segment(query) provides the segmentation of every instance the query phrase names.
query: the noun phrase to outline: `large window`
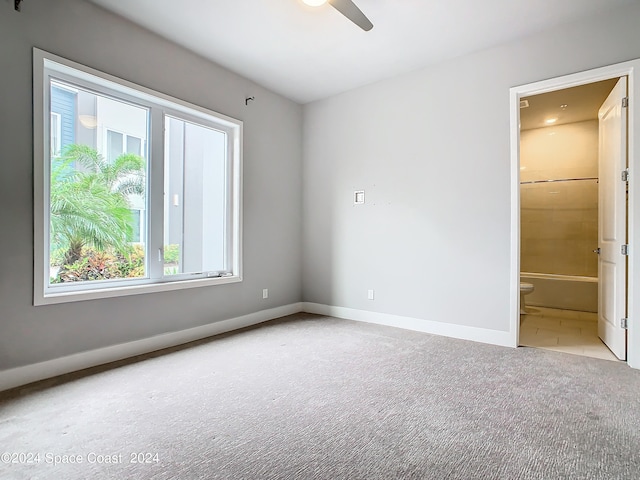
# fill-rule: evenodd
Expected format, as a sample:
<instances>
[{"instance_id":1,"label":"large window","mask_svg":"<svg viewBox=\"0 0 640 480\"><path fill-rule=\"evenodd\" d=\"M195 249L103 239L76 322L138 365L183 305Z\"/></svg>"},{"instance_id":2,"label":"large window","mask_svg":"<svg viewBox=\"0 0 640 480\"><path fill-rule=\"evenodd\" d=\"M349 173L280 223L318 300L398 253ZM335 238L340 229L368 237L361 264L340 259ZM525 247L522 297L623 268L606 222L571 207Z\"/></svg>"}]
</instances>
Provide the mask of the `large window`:
<instances>
[{"instance_id":1,"label":"large window","mask_svg":"<svg viewBox=\"0 0 640 480\"><path fill-rule=\"evenodd\" d=\"M209 285L241 280L240 251L241 122L34 49L35 215L35 304L43 304Z\"/></svg>"}]
</instances>

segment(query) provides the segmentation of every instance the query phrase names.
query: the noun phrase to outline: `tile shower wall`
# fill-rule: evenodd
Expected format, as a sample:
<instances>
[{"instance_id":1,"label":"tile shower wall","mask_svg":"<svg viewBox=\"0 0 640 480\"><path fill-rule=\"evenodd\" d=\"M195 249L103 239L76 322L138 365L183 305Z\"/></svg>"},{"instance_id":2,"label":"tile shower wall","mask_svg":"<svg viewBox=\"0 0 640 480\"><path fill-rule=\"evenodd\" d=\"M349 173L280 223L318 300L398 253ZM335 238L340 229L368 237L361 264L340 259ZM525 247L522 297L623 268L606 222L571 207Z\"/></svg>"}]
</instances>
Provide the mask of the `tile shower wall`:
<instances>
[{"instance_id":1,"label":"tile shower wall","mask_svg":"<svg viewBox=\"0 0 640 480\"><path fill-rule=\"evenodd\" d=\"M598 246L598 182L594 180L583 180L521 185L521 271L551 274L597 277L597 255L592 251ZM594 120L550 127L521 131L521 182L540 180L598 177L598 121Z\"/></svg>"}]
</instances>

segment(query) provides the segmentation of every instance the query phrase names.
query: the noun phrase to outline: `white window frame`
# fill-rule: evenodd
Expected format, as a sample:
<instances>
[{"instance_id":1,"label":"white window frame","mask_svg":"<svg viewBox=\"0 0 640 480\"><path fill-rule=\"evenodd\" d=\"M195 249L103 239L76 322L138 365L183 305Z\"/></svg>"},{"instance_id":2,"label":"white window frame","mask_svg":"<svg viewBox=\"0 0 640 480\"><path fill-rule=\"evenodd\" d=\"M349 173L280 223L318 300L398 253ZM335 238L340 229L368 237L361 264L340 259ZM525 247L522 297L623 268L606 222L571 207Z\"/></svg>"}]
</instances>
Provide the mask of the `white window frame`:
<instances>
[{"instance_id":1,"label":"white window frame","mask_svg":"<svg viewBox=\"0 0 640 480\"><path fill-rule=\"evenodd\" d=\"M243 123L238 120L135 84L38 49L33 48L34 82L33 88L34 98L34 305L44 305L209 286L242 281L242 149ZM50 128L50 79L61 80L147 108L150 113L150 127L147 157L148 161L147 230L146 278L79 282L71 284L49 285L49 188L51 135ZM175 115L226 132L228 136L228 181L230 192L227 200L228 272L203 272L189 275L189 279L158 275L163 270L164 260L162 256L163 243L164 173L164 144L163 123L165 114Z\"/></svg>"}]
</instances>

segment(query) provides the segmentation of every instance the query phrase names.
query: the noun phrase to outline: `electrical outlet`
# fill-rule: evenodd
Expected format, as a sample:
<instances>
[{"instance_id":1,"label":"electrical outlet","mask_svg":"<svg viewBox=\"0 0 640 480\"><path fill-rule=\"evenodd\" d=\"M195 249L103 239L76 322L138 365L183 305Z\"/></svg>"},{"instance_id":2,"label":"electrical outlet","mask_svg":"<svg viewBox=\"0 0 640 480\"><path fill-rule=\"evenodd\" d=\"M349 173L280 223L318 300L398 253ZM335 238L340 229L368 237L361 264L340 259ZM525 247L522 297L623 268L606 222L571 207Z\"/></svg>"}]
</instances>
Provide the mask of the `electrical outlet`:
<instances>
[{"instance_id":1,"label":"electrical outlet","mask_svg":"<svg viewBox=\"0 0 640 480\"><path fill-rule=\"evenodd\" d=\"M268 288L267 290L266 288L262 290L262 297L263 299L267 299L269 295Z\"/></svg>"},{"instance_id":2,"label":"electrical outlet","mask_svg":"<svg viewBox=\"0 0 640 480\"><path fill-rule=\"evenodd\" d=\"M367 296L368 300L374 300L374 290L369 288Z\"/></svg>"}]
</instances>

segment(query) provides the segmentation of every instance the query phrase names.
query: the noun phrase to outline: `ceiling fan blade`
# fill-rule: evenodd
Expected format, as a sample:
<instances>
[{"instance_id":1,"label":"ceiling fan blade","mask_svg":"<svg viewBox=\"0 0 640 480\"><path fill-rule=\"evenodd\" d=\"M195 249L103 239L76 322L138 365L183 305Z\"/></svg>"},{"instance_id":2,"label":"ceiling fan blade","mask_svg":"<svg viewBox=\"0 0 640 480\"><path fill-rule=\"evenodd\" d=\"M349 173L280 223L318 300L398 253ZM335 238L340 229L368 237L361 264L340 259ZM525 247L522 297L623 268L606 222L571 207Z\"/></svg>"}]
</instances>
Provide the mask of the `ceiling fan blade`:
<instances>
[{"instance_id":1,"label":"ceiling fan blade","mask_svg":"<svg viewBox=\"0 0 640 480\"><path fill-rule=\"evenodd\" d=\"M371 22L353 2L352 0L329 0L329 2L332 6L346 17L365 31L369 31L373 28L373 24Z\"/></svg>"}]
</instances>

